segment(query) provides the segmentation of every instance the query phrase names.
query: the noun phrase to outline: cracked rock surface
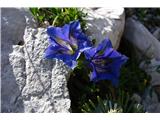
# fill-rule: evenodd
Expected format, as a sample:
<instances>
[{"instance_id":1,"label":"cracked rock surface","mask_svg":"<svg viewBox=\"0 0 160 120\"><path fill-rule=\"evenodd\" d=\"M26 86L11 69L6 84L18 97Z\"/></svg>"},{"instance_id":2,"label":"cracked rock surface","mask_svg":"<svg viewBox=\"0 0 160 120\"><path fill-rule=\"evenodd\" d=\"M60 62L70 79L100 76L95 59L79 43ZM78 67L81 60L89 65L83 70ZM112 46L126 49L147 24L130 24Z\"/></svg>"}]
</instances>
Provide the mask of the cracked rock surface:
<instances>
[{"instance_id":1,"label":"cracked rock surface","mask_svg":"<svg viewBox=\"0 0 160 120\"><path fill-rule=\"evenodd\" d=\"M43 58L44 50L47 48L48 44L48 37L46 33L46 29L42 28L35 29L27 27L25 31L24 40L25 44L21 46L17 45L13 45L13 52L9 54L9 58L10 64L12 69L8 69L13 71L13 74L14 78L9 78L13 80L17 86L18 91L16 95L8 94L8 96L14 96L14 97L13 101L7 101L13 104L13 107L10 108L11 112L41 112L39 113L46 112L69 112L70 106L70 102L69 95L67 87L67 79L70 72L70 69L66 66L65 66L63 62L55 60L47 60ZM7 108L4 106L1 111L6 110L3 112L9 112Z\"/></svg>"},{"instance_id":2,"label":"cracked rock surface","mask_svg":"<svg viewBox=\"0 0 160 120\"><path fill-rule=\"evenodd\" d=\"M2 42L1 40L2 46L2 51L1 68L2 66L1 75L1 112L36 112L40 113L47 112L69 112L70 108L70 102L69 95L67 87L67 80L70 74L70 70L62 61L54 60L48 60L43 58L44 51L48 46L48 37L46 31L46 29L42 28L35 28L36 24L28 9L18 8L12 8L8 9L6 8L1 9L2 13Z\"/></svg>"}]
</instances>

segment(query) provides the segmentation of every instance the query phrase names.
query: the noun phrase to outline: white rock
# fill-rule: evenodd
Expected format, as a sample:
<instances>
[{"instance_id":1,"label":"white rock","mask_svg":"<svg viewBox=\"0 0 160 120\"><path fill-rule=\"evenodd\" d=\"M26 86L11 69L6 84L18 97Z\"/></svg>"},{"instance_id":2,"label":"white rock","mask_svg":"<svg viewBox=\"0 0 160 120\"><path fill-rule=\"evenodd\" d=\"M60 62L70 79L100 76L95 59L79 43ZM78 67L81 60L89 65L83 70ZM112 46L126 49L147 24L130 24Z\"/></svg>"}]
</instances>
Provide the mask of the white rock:
<instances>
[{"instance_id":1,"label":"white rock","mask_svg":"<svg viewBox=\"0 0 160 120\"><path fill-rule=\"evenodd\" d=\"M48 46L48 37L46 31L46 29L42 28L34 29L27 27L25 33L24 38L25 44L22 46L13 46L13 51L9 56L10 61L13 71L17 85L19 86L20 94L17 98L15 102L16 103L20 102L18 100L22 100L24 109L24 112L40 112L38 113L47 112L69 112L70 106L70 102L69 95L67 87L67 79L70 73L70 69L61 61L53 60L47 60L43 58L44 52L45 50ZM59 71L57 72L54 71Z\"/></svg>"},{"instance_id":2,"label":"white rock","mask_svg":"<svg viewBox=\"0 0 160 120\"><path fill-rule=\"evenodd\" d=\"M47 60L43 58L44 51L48 46L48 37L44 28L34 29L35 25L36 25L28 9L18 8L3 8L2 11L2 71L1 77L2 81L2 93L1 95L2 99L1 103L2 107L2 112L40 112L38 113L47 112L69 112L70 108L70 102L69 95L67 87L67 80L70 74L70 70L62 61L52 60ZM18 45L19 41L24 41L24 45Z\"/></svg>"},{"instance_id":3,"label":"white rock","mask_svg":"<svg viewBox=\"0 0 160 120\"><path fill-rule=\"evenodd\" d=\"M160 60L160 43L141 23L131 18L128 18L126 21L124 36L126 39L127 40L133 44L133 46L141 52L141 55L144 55L148 57L149 58L157 58L155 59Z\"/></svg>"},{"instance_id":4,"label":"white rock","mask_svg":"<svg viewBox=\"0 0 160 120\"><path fill-rule=\"evenodd\" d=\"M97 41L96 45L97 44L99 43L107 37L110 38L111 41L113 45L113 47L117 49L118 48L120 43L121 37L123 33L125 21L125 17L124 8L116 9L99 8L97 9L88 8L84 8L84 12L87 13L86 22L87 20L87 35L89 35L92 39L96 39Z\"/></svg>"}]
</instances>

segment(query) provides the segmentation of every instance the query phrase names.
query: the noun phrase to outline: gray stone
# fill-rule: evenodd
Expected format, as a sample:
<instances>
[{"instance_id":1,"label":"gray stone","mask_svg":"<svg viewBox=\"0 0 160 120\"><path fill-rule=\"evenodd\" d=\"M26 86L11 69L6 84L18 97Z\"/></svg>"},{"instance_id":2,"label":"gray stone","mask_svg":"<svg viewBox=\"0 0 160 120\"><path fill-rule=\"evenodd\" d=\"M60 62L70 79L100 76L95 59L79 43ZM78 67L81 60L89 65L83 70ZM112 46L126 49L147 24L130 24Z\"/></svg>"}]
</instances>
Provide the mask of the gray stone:
<instances>
[{"instance_id":1,"label":"gray stone","mask_svg":"<svg viewBox=\"0 0 160 120\"><path fill-rule=\"evenodd\" d=\"M156 103L158 104L153 104L148 106L147 111L147 112L152 113L160 113L160 103Z\"/></svg>"},{"instance_id":2,"label":"gray stone","mask_svg":"<svg viewBox=\"0 0 160 120\"><path fill-rule=\"evenodd\" d=\"M2 108L2 112L12 112L23 111L23 108L22 101L20 100L18 105L16 105L20 107L18 109L16 108L14 103L16 99L16 98L20 93L20 89L19 91L18 86L15 80L15 77L13 73L12 67L9 63L9 55L12 51L12 45L16 45L20 43L20 42L23 43L23 38L25 27L28 26L36 27L36 23L32 16L30 12L27 8L1 8L1 51L1 75L1 87L2 85L1 92L2 100L1 104Z\"/></svg>"},{"instance_id":3,"label":"gray stone","mask_svg":"<svg viewBox=\"0 0 160 120\"><path fill-rule=\"evenodd\" d=\"M96 39L97 41L96 45L97 44L103 40L107 37L110 38L111 41L113 45L113 47L117 49L118 48L120 43L121 37L123 33L125 21L125 17L124 8L116 9L98 8L95 9L91 8L84 8L84 12L88 13L87 14L87 17L85 18L87 22L87 32L86 32L91 38L92 39Z\"/></svg>"},{"instance_id":4,"label":"gray stone","mask_svg":"<svg viewBox=\"0 0 160 120\"><path fill-rule=\"evenodd\" d=\"M160 59L159 61L155 59L153 59L149 61L151 62L148 64L148 63L144 61L140 64L140 69L141 67L144 71L145 70L146 73L150 75L152 79L151 80L151 85L154 86L160 85L160 72L157 71L160 71Z\"/></svg>"},{"instance_id":5,"label":"gray stone","mask_svg":"<svg viewBox=\"0 0 160 120\"><path fill-rule=\"evenodd\" d=\"M158 38L156 39L160 41L160 28L158 28L154 31L153 36L156 38Z\"/></svg>"},{"instance_id":6,"label":"gray stone","mask_svg":"<svg viewBox=\"0 0 160 120\"><path fill-rule=\"evenodd\" d=\"M11 45L16 45L20 43L21 42L23 42L23 38L25 27L28 26L36 27L36 23L33 17L28 9L22 8L1 8L1 15L2 13L1 19L2 25L1 30L2 30L1 34L2 42L1 50L2 48L2 59L3 65L2 63L2 68L6 65L8 64L8 56L5 54L11 51ZM6 52L3 52L4 51Z\"/></svg>"},{"instance_id":7,"label":"gray stone","mask_svg":"<svg viewBox=\"0 0 160 120\"><path fill-rule=\"evenodd\" d=\"M69 112L70 108L70 102L69 95L67 87L67 80L69 77L71 71L62 61L56 60L47 60L43 58L44 51L48 46L48 37L44 28L33 29L36 27L34 20L32 22L32 17L28 9L18 8L3 8L2 11L2 66L1 77L2 83L1 81L2 87L1 93L2 100L1 102L2 112L40 112L38 113L46 112Z\"/></svg>"},{"instance_id":8,"label":"gray stone","mask_svg":"<svg viewBox=\"0 0 160 120\"><path fill-rule=\"evenodd\" d=\"M144 107L146 111L146 112L153 113L159 113L160 111L160 100L159 102L157 94L153 91L149 90L145 92L147 93L145 94L142 102Z\"/></svg>"},{"instance_id":9,"label":"gray stone","mask_svg":"<svg viewBox=\"0 0 160 120\"><path fill-rule=\"evenodd\" d=\"M126 40L127 40L131 43L132 43L135 48L140 51L141 55L144 55L151 59L152 58L157 58L155 59L160 60L160 42L144 27L140 22L135 20L131 18L128 18L126 21L124 36Z\"/></svg>"},{"instance_id":10,"label":"gray stone","mask_svg":"<svg viewBox=\"0 0 160 120\"><path fill-rule=\"evenodd\" d=\"M23 46L13 45L13 52L9 55L10 63L12 67L13 73L15 77L16 84L18 85L20 92L19 96L16 96L16 98L14 102L15 104L19 104L20 99L23 103L23 112L37 112L41 113L46 112L69 112L70 106L70 102L69 95L67 87L67 80L69 76L71 70L61 61L57 60L47 60L43 58L44 52L48 45L48 37L46 31L47 30L42 28L34 29L30 28L26 28L24 39L25 44ZM18 107L17 105L17 109L19 109Z\"/></svg>"},{"instance_id":11,"label":"gray stone","mask_svg":"<svg viewBox=\"0 0 160 120\"><path fill-rule=\"evenodd\" d=\"M142 99L141 98L138 94L134 93L132 97L132 99L136 101L136 102L140 104Z\"/></svg>"}]
</instances>

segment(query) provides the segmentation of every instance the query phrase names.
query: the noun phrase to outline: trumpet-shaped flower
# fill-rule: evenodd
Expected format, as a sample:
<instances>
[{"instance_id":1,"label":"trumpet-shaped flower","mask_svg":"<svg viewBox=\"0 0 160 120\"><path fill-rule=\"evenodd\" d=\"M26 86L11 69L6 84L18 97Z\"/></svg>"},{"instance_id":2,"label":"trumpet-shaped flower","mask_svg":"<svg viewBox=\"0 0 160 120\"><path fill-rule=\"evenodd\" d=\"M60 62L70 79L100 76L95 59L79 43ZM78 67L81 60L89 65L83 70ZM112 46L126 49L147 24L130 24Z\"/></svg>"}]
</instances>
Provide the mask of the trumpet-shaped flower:
<instances>
[{"instance_id":1,"label":"trumpet-shaped flower","mask_svg":"<svg viewBox=\"0 0 160 120\"><path fill-rule=\"evenodd\" d=\"M82 32L79 21L75 21L68 24L65 24L62 28L60 27L49 27L47 28L47 32L49 36L49 38L50 46L46 49L45 54L45 58L51 59L56 58L61 60L66 64L73 69L76 67L77 63L76 61L79 57L81 53L85 50L90 48L92 44L91 43L85 34Z\"/></svg>"},{"instance_id":2,"label":"trumpet-shaped flower","mask_svg":"<svg viewBox=\"0 0 160 120\"><path fill-rule=\"evenodd\" d=\"M118 80L120 73L120 69L123 63L124 64L127 60L128 58L125 56L121 54L112 48L112 45L110 40L108 39L104 39L98 46L98 47L91 48L85 51L84 52L86 58L88 62L90 67L91 67L92 71L90 75L90 77L91 81L98 82L96 81L103 80L109 80L111 81L113 85L117 86L118 84Z\"/></svg>"}]
</instances>

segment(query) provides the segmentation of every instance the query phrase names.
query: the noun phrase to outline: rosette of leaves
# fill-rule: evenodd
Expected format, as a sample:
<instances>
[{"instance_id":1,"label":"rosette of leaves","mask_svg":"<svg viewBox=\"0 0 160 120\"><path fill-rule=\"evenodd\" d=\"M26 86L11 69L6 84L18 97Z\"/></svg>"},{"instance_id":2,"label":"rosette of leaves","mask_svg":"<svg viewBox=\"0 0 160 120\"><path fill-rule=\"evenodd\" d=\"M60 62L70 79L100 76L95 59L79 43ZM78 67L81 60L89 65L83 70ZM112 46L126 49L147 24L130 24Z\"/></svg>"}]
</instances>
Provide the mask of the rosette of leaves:
<instances>
[{"instance_id":1,"label":"rosette of leaves","mask_svg":"<svg viewBox=\"0 0 160 120\"><path fill-rule=\"evenodd\" d=\"M95 104L92 100L89 100L89 102L84 104L85 105L83 105L81 110L83 111L81 112L90 113L120 113L122 112L122 108L112 101L108 100L102 100L98 95L97 98L97 102L99 103Z\"/></svg>"},{"instance_id":2,"label":"rosette of leaves","mask_svg":"<svg viewBox=\"0 0 160 120\"><path fill-rule=\"evenodd\" d=\"M103 100L104 99L101 99L98 95L97 97L97 101L96 103L91 100L90 100L82 106L82 107L81 111L87 113L142 113L144 112L143 107L141 104L135 103L137 102L128 95L128 94L123 91L121 91L120 94L116 100L115 100L111 97L109 97Z\"/></svg>"}]
</instances>

